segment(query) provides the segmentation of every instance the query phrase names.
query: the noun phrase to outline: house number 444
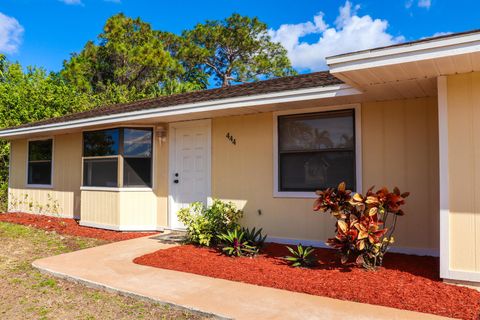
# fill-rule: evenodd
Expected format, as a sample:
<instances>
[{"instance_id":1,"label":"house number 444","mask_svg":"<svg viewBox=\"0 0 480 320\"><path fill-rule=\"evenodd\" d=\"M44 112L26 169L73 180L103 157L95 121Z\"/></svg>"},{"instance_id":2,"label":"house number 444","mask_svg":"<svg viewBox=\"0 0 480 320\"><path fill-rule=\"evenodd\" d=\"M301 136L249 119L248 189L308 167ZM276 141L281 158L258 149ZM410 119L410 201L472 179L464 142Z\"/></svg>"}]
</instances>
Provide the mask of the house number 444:
<instances>
[{"instance_id":1,"label":"house number 444","mask_svg":"<svg viewBox=\"0 0 480 320\"><path fill-rule=\"evenodd\" d=\"M236 140L232 134L231 135L229 131L226 135L226 138L234 145L236 145Z\"/></svg>"}]
</instances>

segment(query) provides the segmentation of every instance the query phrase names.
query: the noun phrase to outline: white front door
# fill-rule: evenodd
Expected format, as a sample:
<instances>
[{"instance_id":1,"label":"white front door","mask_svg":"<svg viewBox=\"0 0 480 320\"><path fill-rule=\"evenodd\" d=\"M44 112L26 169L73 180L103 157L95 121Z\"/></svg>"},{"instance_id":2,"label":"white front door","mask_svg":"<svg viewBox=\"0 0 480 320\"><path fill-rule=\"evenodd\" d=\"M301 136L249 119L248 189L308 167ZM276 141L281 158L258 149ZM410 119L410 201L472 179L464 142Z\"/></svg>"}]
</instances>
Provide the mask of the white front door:
<instances>
[{"instance_id":1,"label":"white front door","mask_svg":"<svg viewBox=\"0 0 480 320\"><path fill-rule=\"evenodd\" d=\"M203 120L199 121L193 121L170 124L170 145L169 184L170 188L169 205L169 221L171 229L181 229L185 226L177 220L177 211L193 202L203 202L206 204L211 192L211 124L210 120Z\"/></svg>"}]
</instances>

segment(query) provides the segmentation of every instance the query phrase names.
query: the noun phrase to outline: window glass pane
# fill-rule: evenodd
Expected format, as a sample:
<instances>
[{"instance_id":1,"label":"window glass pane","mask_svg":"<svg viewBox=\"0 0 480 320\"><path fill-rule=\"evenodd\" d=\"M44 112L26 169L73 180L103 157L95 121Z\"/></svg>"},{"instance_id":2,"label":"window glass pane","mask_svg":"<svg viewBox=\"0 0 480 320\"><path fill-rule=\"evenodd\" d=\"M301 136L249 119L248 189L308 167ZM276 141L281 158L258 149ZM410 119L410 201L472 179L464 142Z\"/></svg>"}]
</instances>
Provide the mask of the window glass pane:
<instances>
[{"instance_id":1,"label":"window glass pane","mask_svg":"<svg viewBox=\"0 0 480 320\"><path fill-rule=\"evenodd\" d=\"M106 158L104 159L84 159L84 169L83 176L84 186L112 187L117 187L118 165L118 158Z\"/></svg>"},{"instance_id":2,"label":"window glass pane","mask_svg":"<svg viewBox=\"0 0 480 320\"><path fill-rule=\"evenodd\" d=\"M316 150L338 148L348 148L350 149L354 147L354 121L353 110L336 111L310 114L295 115L279 117L278 121L279 145L279 151L308 150Z\"/></svg>"},{"instance_id":3,"label":"window glass pane","mask_svg":"<svg viewBox=\"0 0 480 320\"><path fill-rule=\"evenodd\" d=\"M39 161L37 162L29 162L28 167L28 184L51 185L51 161Z\"/></svg>"},{"instance_id":4,"label":"window glass pane","mask_svg":"<svg viewBox=\"0 0 480 320\"><path fill-rule=\"evenodd\" d=\"M151 162L151 158L136 158L131 157L127 158L124 158L124 186L131 186L151 187L151 169L152 165Z\"/></svg>"},{"instance_id":5,"label":"window glass pane","mask_svg":"<svg viewBox=\"0 0 480 320\"><path fill-rule=\"evenodd\" d=\"M107 129L109 130L94 131L88 132L84 132L84 157L99 156L105 156L118 155L119 137L119 129Z\"/></svg>"},{"instance_id":6,"label":"window glass pane","mask_svg":"<svg viewBox=\"0 0 480 320\"><path fill-rule=\"evenodd\" d=\"M151 157L152 153L152 129L141 129L125 128L124 131L124 156L147 157Z\"/></svg>"},{"instance_id":7,"label":"window glass pane","mask_svg":"<svg viewBox=\"0 0 480 320\"><path fill-rule=\"evenodd\" d=\"M51 160L52 158L52 143L53 145L52 139L48 139L50 140L41 140L29 141L29 161L47 160Z\"/></svg>"},{"instance_id":8,"label":"window glass pane","mask_svg":"<svg viewBox=\"0 0 480 320\"><path fill-rule=\"evenodd\" d=\"M315 152L293 153L280 154L280 170L281 174L280 183L280 191L314 191L325 188L337 186L340 182L345 181L349 189L353 189L355 185L355 161L354 152L348 151L341 151L337 152Z\"/></svg>"}]
</instances>

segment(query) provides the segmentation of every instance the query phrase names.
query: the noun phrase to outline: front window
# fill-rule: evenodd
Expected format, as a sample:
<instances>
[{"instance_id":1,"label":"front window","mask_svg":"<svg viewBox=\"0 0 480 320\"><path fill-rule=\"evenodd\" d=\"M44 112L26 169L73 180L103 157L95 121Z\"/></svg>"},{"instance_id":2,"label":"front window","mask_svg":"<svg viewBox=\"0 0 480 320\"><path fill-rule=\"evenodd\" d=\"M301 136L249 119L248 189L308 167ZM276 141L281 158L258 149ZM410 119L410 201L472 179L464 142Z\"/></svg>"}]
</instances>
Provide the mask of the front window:
<instances>
[{"instance_id":1,"label":"front window","mask_svg":"<svg viewBox=\"0 0 480 320\"><path fill-rule=\"evenodd\" d=\"M117 128L97 131L84 132L83 161L83 185L95 187L151 187L152 183L152 142L153 132L151 128Z\"/></svg>"},{"instance_id":2,"label":"front window","mask_svg":"<svg viewBox=\"0 0 480 320\"><path fill-rule=\"evenodd\" d=\"M28 179L27 183L30 185L51 185L52 179L52 159L53 139L47 139L45 140L36 140L28 142Z\"/></svg>"},{"instance_id":3,"label":"front window","mask_svg":"<svg viewBox=\"0 0 480 320\"><path fill-rule=\"evenodd\" d=\"M353 189L356 183L355 174L355 129L354 110L341 110L315 113L288 115L278 117L278 178L278 191L313 191L324 188L337 186L340 182L345 181L349 189Z\"/></svg>"}]
</instances>

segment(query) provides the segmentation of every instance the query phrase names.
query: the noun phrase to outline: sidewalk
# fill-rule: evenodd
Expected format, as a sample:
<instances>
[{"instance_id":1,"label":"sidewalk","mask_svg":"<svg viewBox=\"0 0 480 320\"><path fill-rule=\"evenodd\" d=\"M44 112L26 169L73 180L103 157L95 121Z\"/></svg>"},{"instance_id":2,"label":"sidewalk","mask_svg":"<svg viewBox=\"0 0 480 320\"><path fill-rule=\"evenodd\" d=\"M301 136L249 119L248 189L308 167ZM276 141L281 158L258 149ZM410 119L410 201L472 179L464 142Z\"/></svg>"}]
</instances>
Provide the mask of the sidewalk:
<instances>
[{"instance_id":1,"label":"sidewalk","mask_svg":"<svg viewBox=\"0 0 480 320\"><path fill-rule=\"evenodd\" d=\"M446 319L437 316L414 312L339 300L247 284L134 264L132 260L136 257L164 248L172 247L171 245L163 244L151 237L145 237L115 243L37 260L32 265L46 273L83 283L89 286L104 288L125 294L183 307L187 309L226 318L241 319L354 319L358 320L369 319L413 319L417 320L436 319Z\"/></svg>"}]
</instances>

